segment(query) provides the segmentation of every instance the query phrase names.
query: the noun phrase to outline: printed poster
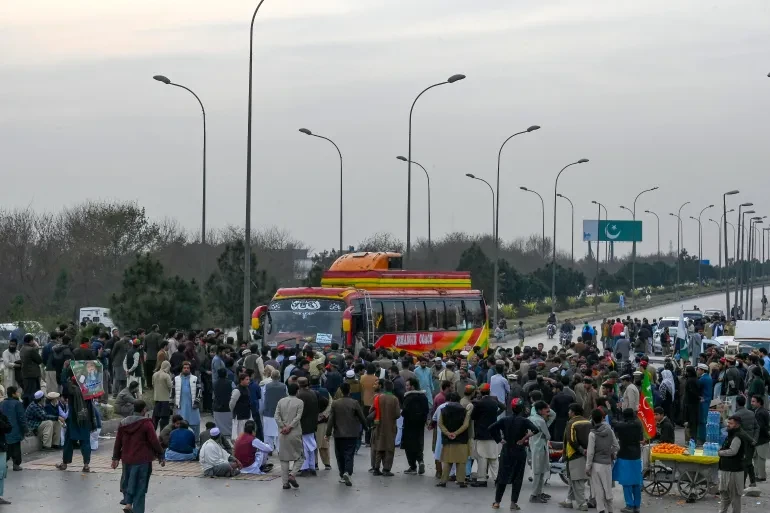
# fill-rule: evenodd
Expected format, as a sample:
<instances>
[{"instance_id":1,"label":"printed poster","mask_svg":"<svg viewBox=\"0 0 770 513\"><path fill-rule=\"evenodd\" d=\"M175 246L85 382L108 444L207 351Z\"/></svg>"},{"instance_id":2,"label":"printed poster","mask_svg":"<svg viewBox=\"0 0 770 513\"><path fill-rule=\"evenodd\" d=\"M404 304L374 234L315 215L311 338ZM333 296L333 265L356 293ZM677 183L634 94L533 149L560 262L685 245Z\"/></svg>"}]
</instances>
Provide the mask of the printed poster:
<instances>
[{"instance_id":1,"label":"printed poster","mask_svg":"<svg viewBox=\"0 0 770 513\"><path fill-rule=\"evenodd\" d=\"M84 399L88 400L100 397L104 394L103 381L103 368L101 362L94 360L86 361L70 361L70 366L74 376L80 387Z\"/></svg>"}]
</instances>

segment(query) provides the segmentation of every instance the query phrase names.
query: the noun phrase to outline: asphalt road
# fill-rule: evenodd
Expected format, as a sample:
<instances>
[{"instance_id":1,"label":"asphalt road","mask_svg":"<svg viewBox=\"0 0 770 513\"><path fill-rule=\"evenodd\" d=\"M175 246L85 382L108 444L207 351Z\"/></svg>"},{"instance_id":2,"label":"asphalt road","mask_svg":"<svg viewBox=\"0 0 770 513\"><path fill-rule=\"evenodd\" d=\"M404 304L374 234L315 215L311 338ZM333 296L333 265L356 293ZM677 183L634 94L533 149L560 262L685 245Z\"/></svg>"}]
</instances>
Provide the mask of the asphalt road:
<instances>
[{"instance_id":1,"label":"asphalt road","mask_svg":"<svg viewBox=\"0 0 770 513\"><path fill-rule=\"evenodd\" d=\"M645 318L649 319L665 317L678 317L682 309L691 309L696 304L700 310L713 309L720 309L724 311L726 305L724 292L698 298L689 298L682 302L676 303L670 303L643 310L634 311L627 314L634 318ZM545 332L525 338L525 345L535 346L542 342L547 350L558 345L558 327L555 339L549 340ZM754 290L753 298L754 302L754 315L758 315L761 311L762 287ZM572 319L579 332L582 322L586 320L598 329L603 319L585 318ZM502 345L506 347L518 344L518 340L510 340ZM731 292L730 301L732 306L734 296ZM559 323L563 319L559 318ZM573 333L573 337L578 336Z\"/></svg>"}]
</instances>

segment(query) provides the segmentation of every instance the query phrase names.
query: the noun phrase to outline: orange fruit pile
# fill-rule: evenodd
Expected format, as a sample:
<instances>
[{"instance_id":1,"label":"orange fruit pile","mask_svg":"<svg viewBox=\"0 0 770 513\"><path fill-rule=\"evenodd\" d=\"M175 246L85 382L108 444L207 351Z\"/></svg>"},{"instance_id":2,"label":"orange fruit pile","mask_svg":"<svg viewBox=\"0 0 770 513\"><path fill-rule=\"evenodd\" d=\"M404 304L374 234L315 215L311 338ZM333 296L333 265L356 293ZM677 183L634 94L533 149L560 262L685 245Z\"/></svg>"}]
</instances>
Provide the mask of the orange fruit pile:
<instances>
[{"instance_id":1,"label":"orange fruit pile","mask_svg":"<svg viewBox=\"0 0 770 513\"><path fill-rule=\"evenodd\" d=\"M652 452L658 454L670 454L674 455L683 454L686 450L686 448L676 444L664 443L653 446Z\"/></svg>"}]
</instances>

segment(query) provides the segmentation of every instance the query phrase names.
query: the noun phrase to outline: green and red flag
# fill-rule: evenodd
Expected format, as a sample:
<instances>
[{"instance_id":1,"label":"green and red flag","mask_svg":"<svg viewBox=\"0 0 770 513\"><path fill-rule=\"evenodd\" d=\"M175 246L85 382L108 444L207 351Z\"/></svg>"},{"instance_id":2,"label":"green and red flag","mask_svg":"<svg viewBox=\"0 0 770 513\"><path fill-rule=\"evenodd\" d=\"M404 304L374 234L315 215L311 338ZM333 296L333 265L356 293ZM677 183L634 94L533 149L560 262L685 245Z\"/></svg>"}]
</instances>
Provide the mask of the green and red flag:
<instances>
[{"instance_id":1,"label":"green and red flag","mask_svg":"<svg viewBox=\"0 0 770 513\"><path fill-rule=\"evenodd\" d=\"M645 438L650 439L656 435L656 424L654 416L654 410L653 397L650 378L648 373L644 371L643 376L642 389L640 394L638 416L642 424L644 430Z\"/></svg>"}]
</instances>

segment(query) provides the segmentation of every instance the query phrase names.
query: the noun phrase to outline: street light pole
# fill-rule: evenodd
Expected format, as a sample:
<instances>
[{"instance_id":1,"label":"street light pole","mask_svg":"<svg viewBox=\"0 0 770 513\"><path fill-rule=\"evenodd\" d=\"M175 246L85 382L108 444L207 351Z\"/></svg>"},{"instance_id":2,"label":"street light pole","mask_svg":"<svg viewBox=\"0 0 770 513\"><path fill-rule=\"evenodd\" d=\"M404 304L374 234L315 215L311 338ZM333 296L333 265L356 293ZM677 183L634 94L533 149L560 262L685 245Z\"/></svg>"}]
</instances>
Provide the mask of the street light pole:
<instances>
[{"instance_id":1,"label":"street light pole","mask_svg":"<svg viewBox=\"0 0 770 513\"><path fill-rule=\"evenodd\" d=\"M571 250L571 263L574 267L574 239L575 241L574 232L575 228L574 217L574 206L572 202L569 198L565 196L558 192L557 196L562 198L569 202L571 209L571 235L572 239Z\"/></svg>"},{"instance_id":2,"label":"street light pole","mask_svg":"<svg viewBox=\"0 0 770 513\"><path fill-rule=\"evenodd\" d=\"M406 258L407 264L410 260L411 252L411 229L410 225L411 219L411 174L412 152L412 119L414 107L417 101L426 91L439 86L456 82L466 78L464 74L454 74L445 81L431 85L419 93L413 102L410 109L409 118L408 147L408 158L407 156L408 172L407 199L407 223L406 246Z\"/></svg>"},{"instance_id":3,"label":"street light pole","mask_svg":"<svg viewBox=\"0 0 770 513\"><path fill-rule=\"evenodd\" d=\"M606 214L606 207L601 203L592 199L591 203L596 204L598 208L597 223L597 238L596 261L596 272L594 282L594 286L595 302L594 300L595 311L598 311L599 281L599 249L600 231L598 230L598 226L601 221L601 209L605 207L605 216Z\"/></svg>"},{"instance_id":4,"label":"street light pole","mask_svg":"<svg viewBox=\"0 0 770 513\"><path fill-rule=\"evenodd\" d=\"M683 239L683 225L681 221L681 211L683 207L690 203L689 200L680 206L678 213L678 231L677 229L678 237L678 242L677 265L677 301L680 297L680 275L681 259L680 236L680 232Z\"/></svg>"},{"instance_id":5,"label":"street light pole","mask_svg":"<svg viewBox=\"0 0 770 513\"><path fill-rule=\"evenodd\" d=\"M657 253L658 259L659 261L661 257L660 248L660 220L658 215L654 212L649 210L645 210L644 212L655 216L657 221Z\"/></svg>"},{"instance_id":6,"label":"street light pole","mask_svg":"<svg viewBox=\"0 0 770 513\"><path fill-rule=\"evenodd\" d=\"M610 261L610 253L609 248L610 243L607 241L605 241L605 265ZM602 203L598 203L599 207L604 210L604 217L605 221L608 221L608 212L606 207ZM599 221L601 221L601 216L599 216ZM592 201L593 204L598 202ZM598 244L597 249L598 251ZM597 257L598 259L598 254Z\"/></svg>"},{"instance_id":7,"label":"street light pole","mask_svg":"<svg viewBox=\"0 0 770 513\"><path fill-rule=\"evenodd\" d=\"M722 281L723 277L722 263L721 246L721 224L712 218L707 219L712 222L717 226L718 238L718 247L719 269L719 280Z\"/></svg>"},{"instance_id":8,"label":"street light pole","mask_svg":"<svg viewBox=\"0 0 770 513\"><path fill-rule=\"evenodd\" d=\"M632 286L631 295L632 301L635 301L635 270L636 252L637 242L633 240L632 251ZM634 199L632 215L635 222L636 218L635 215L636 209L636 203L639 197L644 193L654 191L658 189L658 185L654 187L641 191Z\"/></svg>"},{"instance_id":9,"label":"street light pole","mask_svg":"<svg viewBox=\"0 0 770 513\"><path fill-rule=\"evenodd\" d=\"M197 94L189 88L183 85L174 82L162 75L156 75L152 78L167 85L171 85L185 90L192 94L198 102L202 111L203 131L203 145L202 168L202 209L201 232L201 244L205 247L206 241L206 196L206 183L207 141L206 118L206 114L204 106Z\"/></svg>"},{"instance_id":10,"label":"street light pole","mask_svg":"<svg viewBox=\"0 0 770 513\"><path fill-rule=\"evenodd\" d=\"M410 161L419 166L425 173L427 181L428 203L427 201L428 213L428 250L430 254L432 252L431 235L431 199L430 178L428 173L426 169L420 164L416 161ZM397 156L397 159L403 161L407 161L406 157L401 156Z\"/></svg>"},{"instance_id":11,"label":"street light pole","mask_svg":"<svg viewBox=\"0 0 770 513\"><path fill-rule=\"evenodd\" d=\"M525 133L529 133L540 129L540 125L532 125L528 129L513 134L503 141L498 152L496 181L495 198L495 226L494 233L495 245L493 269L493 319L494 327L497 327L498 313L497 309L498 295L498 276L499 272L498 268L499 250L499 208L500 186L500 177L501 157L502 151L506 144L514 137Z\"/></svg>"},{"instance_id":12,"label":"street light pole","mask_svg":"<svg viewBox=\"0 0 770 513\"><path fill-rule=\"evenodd\" d=\"M741 276L741 249L742 233L741 229L742 225L742 209L744 206L748 207L753 206L753 203L747 203L739 204L738 213L737 229L734 228L735 233L733 238L737 238L737 245L735 249L734 261L735 273L735 282L734 305L736 312L735 318L738 318L737 312L739 305L739 291ZM726 223L731 224L726 221L726 216L725 219Z\"/></svg>"},{"instance_id":13,"label":"street light pole","mask_svg":"<svg viewBox=\"0 0 770 513\"><path fill-rule=\"evenodd\" d=\"M760 268L762 271L762 315L765 315L765 232L770 230L770 228L762 228L762 265Z\"/></svg>"},{"instance_id":14,"label":"street light pole","mask_svg":"<svg viewBox=\"0 0 770 513\"><path fill-rule=\"evenodd\" d=\"M739 296L740 306L744 308L744 314L746 313L747 303L744 297L744 286L746 282L745 274L746 272L745 263L746 261L744 257L746 250L747 235L745 223L745 215L757 213L753 210L742 211L739 227L743 229L739 231L739 247L741 263L740 268L740 284L739 282L740 289Z\"/></svg>"},{"instance_id":15,"label":"street light pole","mask_svg":"<svg viewBox=\"0 0 770 513\"><path fill-rule=\"evenodd\" d=\"M252 152L252 103L253 93L252 89L253 81L253 36L255 19L260 8L265 0L260 0L255 9L251 19L249 40L248 98L247 121L247 144L246 167L246 197L245 220L244 246L243 321L243 341L250 341L251 315L250 299L251 277L250 263L251 259L251 188L252 174L251 170Z\"/></svg>"},{"instance_id":16,"label":"street light pole","mask_svg":"<svg viewBox=\"0 0 770 513\"><path fill-rule=\"evenodd\" d=\"M553 206L554 204L553 221L552 259L552 289L551 291L552 305L555 305L556 297L555 298L556 272L556 231L557 193L558 181L561 175L567 168L577 164L587 163L589 160L585 158L582 158L577 161L571 163L563 167L559 172L555 180L554 189ZM545 239L543 235L543 247L545 251ZM544 225L544 206L543 208L543 227Z\"/></svg>"},{"instance_id":17,"label":"street light pole","mask_svg":"<svg viewBox=\"0 0 770 513\"><path fill-rule=\"evenodd\" d=\"M698 285L699 289L702 285L701 268L703 258L702 235L702 228L701 217L704 211L715 206L711 204L701 210L697 219L699 226L699 246L698 277L699 281Z\"/></svg>"},{"instance_id":18,"label":"street light pole","mask_svg":"<svg viewBox=\"0 0 770 513\"><path fill-rule=\"evenodd\" d=\"M526 187L521 186L520 189L526 192L530 192L536 195L540 198L541 203L542 223L542 234L541 251L543 259L545 259L545 228L544 205L544 201L542 196L537 192L533 190Z\"/></svg>"},{"instance_id":19,"label":"street light pole","mask_svg":"<svg viewBox=\"0 0 770 513\"><path fill-rule=\"evenodd\" d=\"M466 173L466 177L480 181L486 184L489 188L492 195L492 236L494 240L495 234L495 202L496 202L494 190L489 182L482 178L477 177L470 173Z\"/></svg>"},{"instance_id":20,"label":"street light pole","mask_svg":"<svg viewBox=\"0 0 770 513\"><path fill-rule=\"evenodd\" d=\"M343 158L340 149L334 141L327 137L313 133L309 129L301 128L298 131L304 134L322 139L328 141L334 146L338 153L340 162L340 184L339 207L339 254L341 255L343 251Z\"/></svg>"}]
</instances>

